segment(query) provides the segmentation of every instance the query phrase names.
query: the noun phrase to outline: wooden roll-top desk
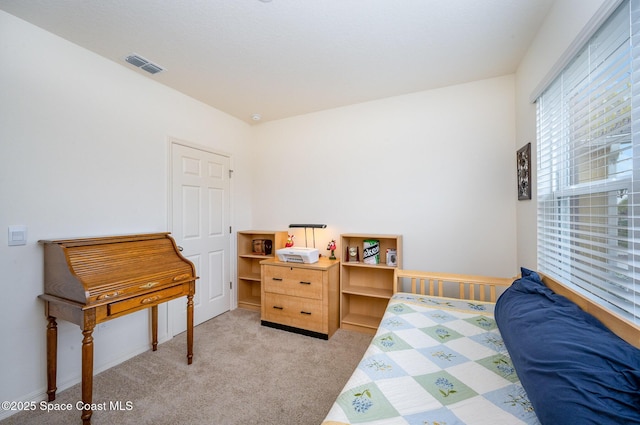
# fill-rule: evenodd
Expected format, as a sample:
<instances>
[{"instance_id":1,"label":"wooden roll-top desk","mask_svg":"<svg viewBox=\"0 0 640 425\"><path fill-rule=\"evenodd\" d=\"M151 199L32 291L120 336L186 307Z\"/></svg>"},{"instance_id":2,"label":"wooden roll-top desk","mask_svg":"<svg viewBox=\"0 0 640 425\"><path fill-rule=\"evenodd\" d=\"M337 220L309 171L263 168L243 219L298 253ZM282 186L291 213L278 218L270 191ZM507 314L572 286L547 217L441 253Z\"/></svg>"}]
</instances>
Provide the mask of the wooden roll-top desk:
<instances>
[{"instance_id":1,"label":"wooden roll-top desk","mask_svg":"<svg viewBox=\"0 0 640 425\"><path fill-rule=\"evenodd\" d=\"M38 297L45 302L45 314L47 318L47 359L48 401L54 401L56 394L57 345L57 319L63 319L79 325L82 331L82 406L89 407L92 402L93 368L93 331L97 324L147 308L151 309L152 350L157 350L157 305L186 295L187 299L187 362L191 365L193 357L193 298L195 291L196 270L192 262L183 257L169 233L131 235L61 240L41 240L44 247L44 293ZM88 408L83 410L81 418L86 425L90 423L92 410Z\"/></svg>"}]
</instances>

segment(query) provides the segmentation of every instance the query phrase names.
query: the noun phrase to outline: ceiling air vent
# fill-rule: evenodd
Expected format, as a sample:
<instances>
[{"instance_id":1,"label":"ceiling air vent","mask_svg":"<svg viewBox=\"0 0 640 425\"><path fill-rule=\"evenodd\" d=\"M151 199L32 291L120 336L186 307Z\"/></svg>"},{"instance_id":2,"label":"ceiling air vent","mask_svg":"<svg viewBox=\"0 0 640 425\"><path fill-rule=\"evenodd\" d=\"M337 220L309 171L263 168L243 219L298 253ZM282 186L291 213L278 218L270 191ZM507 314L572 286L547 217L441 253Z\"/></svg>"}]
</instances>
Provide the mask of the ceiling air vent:
<instances>
[{"instance_id":1,"label":"ceiling air vent","mask_svg":"<svg viewBox=\"0 0 640 425\"><path fill-rule=\"evenodd\" d=\"M153 63L139 55L135 54L131 54L125 58L125 61L150 73L155 74L164 71L165 69L158 65Z\"/></svg>"}]
</instances>

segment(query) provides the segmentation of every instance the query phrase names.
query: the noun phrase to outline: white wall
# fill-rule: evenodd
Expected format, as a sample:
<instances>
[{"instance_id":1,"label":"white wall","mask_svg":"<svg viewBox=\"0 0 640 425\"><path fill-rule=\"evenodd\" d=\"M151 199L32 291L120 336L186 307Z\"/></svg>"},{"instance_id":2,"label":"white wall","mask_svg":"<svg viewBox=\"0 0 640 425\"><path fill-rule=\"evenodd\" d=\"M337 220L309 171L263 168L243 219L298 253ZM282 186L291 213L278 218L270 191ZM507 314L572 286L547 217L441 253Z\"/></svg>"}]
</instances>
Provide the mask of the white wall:
<instances>
[{"instance_id":1,"label":"white wall","mask_svg":"<svg viewBox=\"0 0 640 425\"><path fill-rule=\"evenodd\" d=\"M536 106L530 102L530 97L589 22L600 10L618 2L617 0L560 0L555 3L518 69L516 76L516 120L517 136L514 151L528 142L532 142L532 155L534 159L537 151L536 128ZM536 219L537 210L535 160L534 161L533 173L532 200L518 202L517 209L517 248L519 265L533 269L537 268Z\"/></svg>"},{"instance_id":2,"label":"white wall","mask_svg":"<svg viewBox=\"0 0 640 425\"><path fill-rule=\"evenodd\" d=\"M530 140L535 147L535 107L528 102L530 93L588 20L606 0L558 0L517 74L365 103L249 127L243 123L0 11L0 194L0 269L4 294L0 299L0 400L22 400L43 396L45 389L45 318L37 295L42 292L42 252L38 239L167 230L167 137L172 137L231 153L233 160L233 224L236 229L286 229L289 222L326 222L330 227L317 233L317 245L323 254L328 241L346 232L398 233L404 235L405 267L509 276L517 272L517 265L535 266L535 201L517 202L515 183L515 150ZM145 311L112 322L107 328L96 331L96 372L148 348L148 325ZM59 389L80 381L80 331L76 325L59 323ZM22 223L29 227L29 244L21 247L7 247L7 226ZM166 336L166 310L161 308L161 336ZM296 232L298 245L303 243L303 233Z\"/></svg>"},{"instance_id":3,"label":"white wall","mask_svg":"<svg viewBox=\"0 0 640 425\"><path fill-rule=\"evenodd\" d=\"M120 65L107 60L0 11L0 177L0 264L2 292L0 299L0 400L21 400L42 395L46 388L45 357L45 320L42 303L36 298L43 290L43 265L42 248L36 241L43 239L160 231L168 231L168 138L172 137L229 153L237 170L233 178L235 227L251 227L250 207L250 128L247 124L167 88ZM148 312L144 311L110 322L109 327L95 331L95 371L99 371L149 348ZM78 326L59 321L58 388L64 388L80 380L80 349L82 336ZM27 246L7 247L7 227L16 224L28 225L28 242ZM160 338L167 338L166 304L160 307Z\"/></svg>"},{"instance_id":4,"label":"white wall","mask_svg":"<svg viewBox=\"0 0 640 425\"><path fill-rule=\"evenodd\" d=\"M283 229L290 223L326 223L329 227L321 233L320 242L316 244L323 254L330 239L338 240L341 233L368 233L403 234L404 267L449 272L473 273L512 276L516 271L515 203L516 199L514 144L515 135L514 82L512 75L477 82L390 98L262 124L254 128L256 166L253 200L254 227ZM296 243L304 245L303 233L297 232Z\"/></svg>"}]
</instances>

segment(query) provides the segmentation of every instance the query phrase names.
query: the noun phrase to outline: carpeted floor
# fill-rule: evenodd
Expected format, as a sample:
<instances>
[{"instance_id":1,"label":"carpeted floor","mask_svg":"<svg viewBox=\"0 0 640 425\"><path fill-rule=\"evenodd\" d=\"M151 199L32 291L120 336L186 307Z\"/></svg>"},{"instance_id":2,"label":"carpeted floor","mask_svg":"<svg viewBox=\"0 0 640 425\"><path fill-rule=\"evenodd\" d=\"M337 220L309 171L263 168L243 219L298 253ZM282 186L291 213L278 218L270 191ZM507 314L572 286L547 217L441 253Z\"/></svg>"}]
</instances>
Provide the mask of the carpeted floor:
<instances>
[{"instance_id":1,"label":"carpeted floor","mask_svg":"<svg viewBox=\"0 0 640 425\"><path fill-rule=\"evenodd\" d=\"M371 340L371 336L340 329L327 341L260 326L259 313L236 308L196 327L194 334L194 362L189 367L186 362L185 343L186 334L182 334L161 345L155 353L148 351L94 377L93 403L105 403L107 410L94 412L92 418L93 425L110 424L212 424L219 425L247 424L319 425L359 361ZM69 412L22 412L1 421L0 425L27 424L81 424L80 412L75 409ZM58 394L54 403L75 405L81 398L80 383ZM116 402L121 402L124 410L109 409Z\"/></svg>"}]
</instances>

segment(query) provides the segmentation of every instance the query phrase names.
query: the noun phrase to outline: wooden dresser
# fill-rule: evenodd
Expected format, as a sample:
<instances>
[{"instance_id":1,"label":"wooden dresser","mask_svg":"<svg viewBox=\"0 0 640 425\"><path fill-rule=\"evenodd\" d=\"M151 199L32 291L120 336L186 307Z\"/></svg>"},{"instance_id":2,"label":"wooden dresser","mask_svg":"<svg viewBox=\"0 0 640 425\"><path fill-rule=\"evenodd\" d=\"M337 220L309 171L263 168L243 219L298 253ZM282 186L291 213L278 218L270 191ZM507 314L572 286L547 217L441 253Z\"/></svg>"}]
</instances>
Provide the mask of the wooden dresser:
<instances>
[{"instance_id":1,"label":"wooden dresser","mask_svg":"<svg viewBox=\"0 0 640 425\"><path fill-rule=\"evenodd\" d=\"M193 263L183 257L169 233L131 235L63 240L43 240L39 242L44 245L44 293L38 297L43 300L48 323L47 332L47 359L48 401L54 401L56 394L57 350L57 319L63 319L79 325L82 331L82 406L90 407L92 402L93 362L93 331L97 324L137 311L149 308L151 312L152 350L157 349L157 305L186 295L187 321L187 362L191 365L193 356L193 297L195 293L196 272ZM82 411L81 419L89 425L92 413L89 407Z\"/></svg>"},{"instance_id":2,"label":"wooden dresser","mask_svg":"<svg viewBox=\"0 0 640 425\"><path fill-rule=\"evenodd\" d=\"M304 264L285 262L281 262L276 259L265 260L261 262L262 290L261 321L262 325L299 333L306 335L324 339L330 338L339 326L339 260L330 260L325 257L321 257L319 262L311 264Z\"/></svg>"}]
</instances>

